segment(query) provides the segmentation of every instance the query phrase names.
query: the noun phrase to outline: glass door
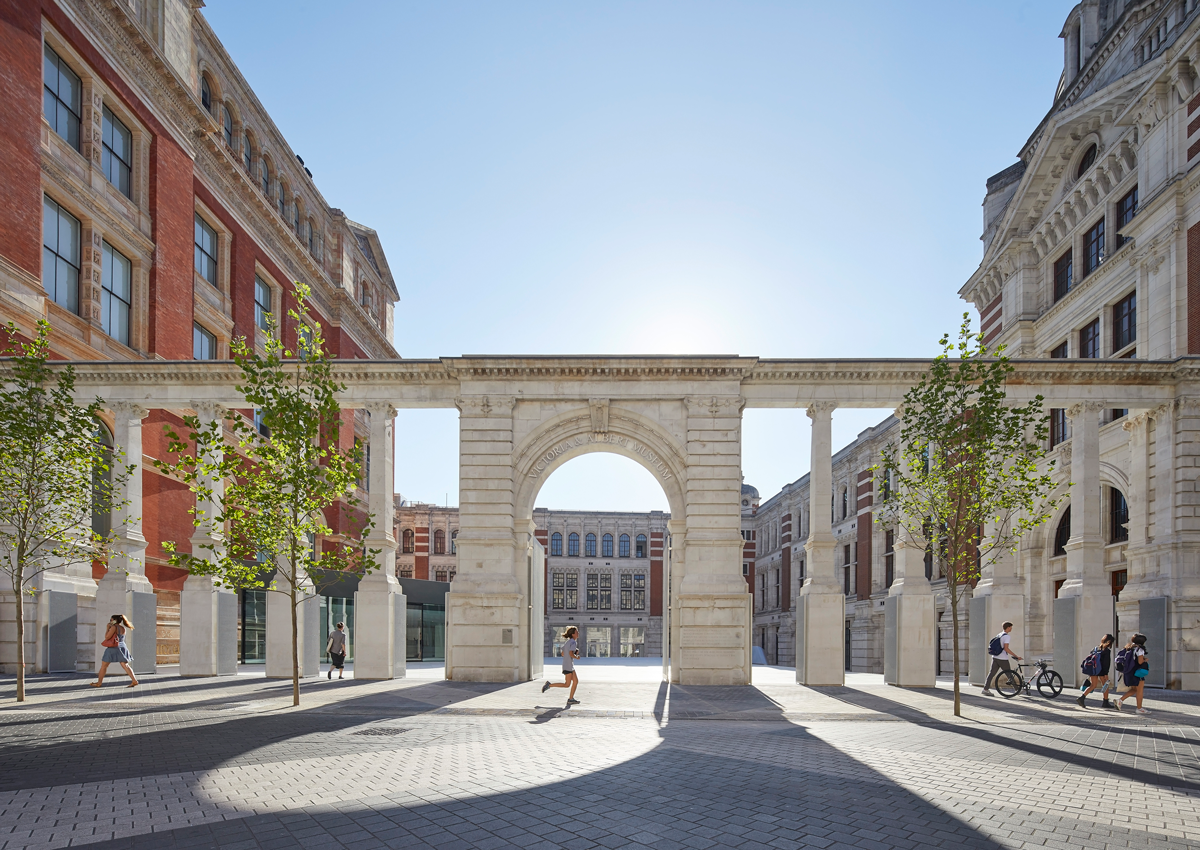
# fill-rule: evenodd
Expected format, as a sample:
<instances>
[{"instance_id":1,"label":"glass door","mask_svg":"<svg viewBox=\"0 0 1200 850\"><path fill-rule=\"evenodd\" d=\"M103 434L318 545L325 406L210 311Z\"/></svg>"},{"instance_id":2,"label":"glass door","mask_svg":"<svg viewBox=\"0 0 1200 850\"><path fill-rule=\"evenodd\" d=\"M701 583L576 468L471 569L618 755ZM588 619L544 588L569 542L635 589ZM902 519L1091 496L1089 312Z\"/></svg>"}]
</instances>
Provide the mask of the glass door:
<instances>
[{"instance_id":1,"label":"glass door","mask_svg":"<svg viewBox=\"0 0 1200 850\"><path fill-rule=\"evenodd\" d=\"M325 647L328 642L329 634L336 629L336 624L340 622L345 624L345 630L347 637L347 652L346 661L353 661L354 633L354 602L353 598L329 597L322 596L320 603L322 630L321 645L321 655L326 656Z\"/></svg>"},{"instance_id":2,"label":"glass door","mask_svg":"<svg viewBox=\"0 0 1200 850\"><path fill-rule=\"evenodd\" d=\"M243 590L242 595L240 617L239 662L243 664L265 664L266 627L266 590Z\"/></svg>"}]
</instances>

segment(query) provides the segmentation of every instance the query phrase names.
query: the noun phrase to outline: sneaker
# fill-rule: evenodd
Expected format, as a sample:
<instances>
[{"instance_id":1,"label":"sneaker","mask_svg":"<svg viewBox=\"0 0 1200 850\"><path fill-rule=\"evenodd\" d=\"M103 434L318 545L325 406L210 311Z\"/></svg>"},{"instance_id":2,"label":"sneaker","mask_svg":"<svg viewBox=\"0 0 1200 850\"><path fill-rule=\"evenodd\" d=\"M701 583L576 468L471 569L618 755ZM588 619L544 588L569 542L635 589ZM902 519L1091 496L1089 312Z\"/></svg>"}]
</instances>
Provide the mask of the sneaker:
<instances>
[{"instance_id":1,"label":"sneaker","mask_svg":"<svg viewBox=\"0 0 1200 850\"><path fill-rule=\"evenodd\" d=\"M981 693L984 696L993 696L993 694L991 690L987 688L984 688Z\"/></svg>"},{"instance_id":2,"label":"sneaker","mask_svg":"<svg viewBox=\"0 0 1200 850\"><path fill-rule=\"evenodd\" d=\"M332 678L332 667L328 672L327 678L330 679Z\"/></svg>"},{"instance_id":3,"label":"sneaker","mask_svg":"<svg viewBox=\"0 0 1200 850\"><path fill-rule=\"evenodd\" d=\"M1122 711L1123 700L1118 698L1115 702L1115 706L1118 711Z\"/></svg>"},{"instance_id":4,"label":"sneaker","mask_svg":"<svg viewBox=\"0 0 1200 850\"><path fill-rule=\"evenodd\" d=\"M1077 700L1077 704L1082 708L1086 707L1085 704L1085 696L1081 695Z\"/></svg>"},{"instance_id":5,"label":"sneaker","mask_svg":"<svg viewBox=\"0 0 1200 850\"><path fill-rule=\"evenodd\" d=\"M544 693L549 689L550 685L549 681L545 681L540 692Z\"/></svg>"},{"instance_id":6,"label":"sneaker","mask_svg":"<svg viewBox=\"0 0 1200 850\"><path fill-rule=\"evenodd\" d=\"M573 698L569 698L567 701L567 705L574 704L578 704L581 702L578 700Z\"/></svg>"},{"instance_id":7,"label":"sneaker","mask_svg":"<svg viewBox=\"0 0 1200 850\"><path fill-rule=\"evenodd\" d=\"M1114 707L1112 702L1105 698L1102 703L1101 708L1110 709Z\"/></svg>"},{"instance_id":8,"label":"sneaker","mask_svg":"<svg viewBox=\"0 0 1200 850\"><path fill-rule=\"evenodd\" d=\"M1149 713L1147 709L1141 708L1137 708L1136 711L1137 714L1147 714Z\"/></svg>"}]
</instances>

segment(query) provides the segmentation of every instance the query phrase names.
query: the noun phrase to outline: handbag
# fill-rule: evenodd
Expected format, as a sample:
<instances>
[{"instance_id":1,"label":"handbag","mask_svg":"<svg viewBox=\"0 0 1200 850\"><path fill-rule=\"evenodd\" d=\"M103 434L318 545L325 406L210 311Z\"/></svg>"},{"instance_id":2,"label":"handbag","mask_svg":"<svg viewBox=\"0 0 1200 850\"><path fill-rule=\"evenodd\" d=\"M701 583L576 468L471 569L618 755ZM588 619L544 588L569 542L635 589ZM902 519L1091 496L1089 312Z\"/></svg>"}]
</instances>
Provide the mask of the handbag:
<instances>
[{"instance_id":1,"label":"handbag","mask_svg":"<svg viewBox=\"0 0 1200 850\"><path fill-rule=\"evenodd\" d=\"M1134 676L1138 679L1143 679L1147 677L1149 672L1148 667L1143 667L1138 669L1134 672Z\"/></svg>"},{"instance_id":2,"label":"handbag","mask_svg":"<svg viewBox=\"0 0 1200 850\"><path fill-rule=\"evenodd\" d=\"M114 648L118 646L118 641L115 631L113 637L106 639L101 642L101 645L108 648Z\"/></svg>"}]
</instances>

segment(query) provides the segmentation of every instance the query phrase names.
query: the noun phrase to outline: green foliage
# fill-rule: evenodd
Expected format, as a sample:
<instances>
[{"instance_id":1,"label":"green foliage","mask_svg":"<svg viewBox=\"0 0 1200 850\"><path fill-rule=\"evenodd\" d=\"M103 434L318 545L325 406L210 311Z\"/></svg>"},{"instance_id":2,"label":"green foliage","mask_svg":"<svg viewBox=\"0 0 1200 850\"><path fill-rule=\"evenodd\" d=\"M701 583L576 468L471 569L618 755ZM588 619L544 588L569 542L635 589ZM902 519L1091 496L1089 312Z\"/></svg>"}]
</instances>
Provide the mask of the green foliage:
<instances>
[{"instance_id":1,"label":"green foliage","mask_svg":"<svg viewBox=\"0 0 1200 850\"><path fill-rule=\"evenodd\" d=\"M84 407L74 402L75 373L72 367L56 368L49 365L49 323L42 320L33 342L16 343L18 328L8 323L4 381L0 396L0 532L0 564L17 599L18 669L18 700L24 699L24 634L23 597L38 592L37 576L52 568L95 561L106 562L116 533L104 524L103 534L93 529L93 506L106 515L114 506L114 497L137 467L117 464L119 457L98 438L98 415L104 405L98 398Z\"/></svg>"},{"instance_id":2,"label":"green foliage","mask_svg":"<svg viewBox=\"0 0 1200 850\"><path fill-rule=\"evenodd\" d=\"M1047 423L1041 394L1023 405L1011 405L1006 398L1006 379L1014 369L1001 348L989 352L980 334L972 334L966 313L955 344L945 335L940 341L943 350L922 380L907 393L902 407L900 441L883 449L881 463L873 467L878 479L887 482L877 517L881 523L903 526L911 538L936 553L950 588L959 593L980 575L981 569L1005 552L1014 549L1021 537L1047 520L1057 501L1047 498L1053 490L1053 460L1039 471L1046 454Z\"/></svg>"},{"instance_id":3,"label":"green foliage","mask_svg":"<svg viewBox=\"0 0 1200 850\"><path fill-rule=\"evenodd\" d=\"M310 291L302 284L296 283L297 308L288 312L302 331L297 351L286 349L273 324L267 334L265 356L240 337L233 345L234 359L242 374L241 392L248 406L260 411L268 439L241 414L231 411L204 424L195 414L184 418L188 430L183 436L168 427L169 451L176 459L155 461L158 469L185 482L197 497L192 513L194 526L201 531L190 554L178 551L176 542L166 542L172 564L231 588L264 587L263 571L275 567L285 584L273 580L266 589L289 593L297 604L304 596L290 591L307 579L319 584L329 571L349 571L362 575L375 570L377 550L367 550L361 541L374 524L368 513L351 532L360 540L348 539L314 554L310 540L332 534L325 512L333 507L345 511L350 525L362 501L354 495L363 457L359 445L340 450L341 410L335 395L346 388L333 379L331 361L324 347L319 323L310 322L306 302Z\"/></svg>"}]
</instances>

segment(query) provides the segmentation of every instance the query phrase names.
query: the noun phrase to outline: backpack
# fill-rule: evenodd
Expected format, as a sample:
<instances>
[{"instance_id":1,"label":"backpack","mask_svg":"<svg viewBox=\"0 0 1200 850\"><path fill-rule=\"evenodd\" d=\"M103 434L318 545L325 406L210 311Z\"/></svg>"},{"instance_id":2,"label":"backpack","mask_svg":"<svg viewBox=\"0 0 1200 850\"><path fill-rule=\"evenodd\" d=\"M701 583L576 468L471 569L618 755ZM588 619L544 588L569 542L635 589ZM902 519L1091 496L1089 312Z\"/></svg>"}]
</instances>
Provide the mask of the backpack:
<instances>
[{"instance_id":1,"label":"backpack","mask_svg":"<svg viewBox=\"0 0 1200 850\"><path fill-rule=\"evenodd\" d=\"M1134 654L1134 649L1126 647L1121 649L1117 654L1115 662L1115 669L1119 672L1124 673L1133 669L1136 665L1136 657Z\"/></svg>"},{"instance_id":2,"label":"backpack","mask_svg":"<svg viewBox=\"0 0 1200 850\"><path fill-rule=\"evenodd\" d=\"M994 657L1002 656L1003 652L1003 646L1002 639L1003 633L1001 633L991 639L989 646L989 654Z\"/></svg>"},{"instance_id":3,"label":"backpack","mask_svg":"<svg viewBox=\"0 0 1200 850\"><path fill-rule=\"evenodd\" d=\"M1101 675L1101 649L1097 646L1082 662L1081 669L1084 675L1089 676L1097 676Z\"/></svg>"}]
</instances>

